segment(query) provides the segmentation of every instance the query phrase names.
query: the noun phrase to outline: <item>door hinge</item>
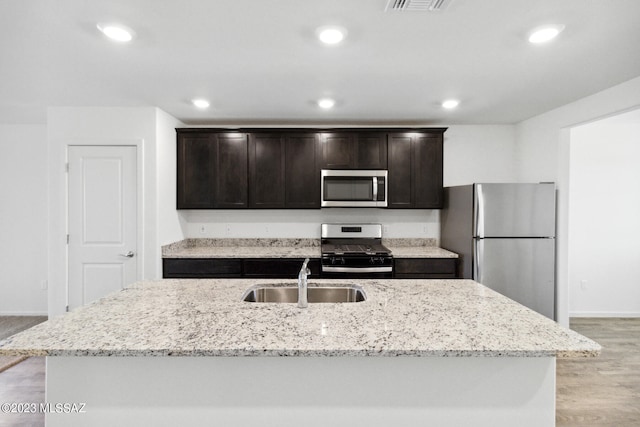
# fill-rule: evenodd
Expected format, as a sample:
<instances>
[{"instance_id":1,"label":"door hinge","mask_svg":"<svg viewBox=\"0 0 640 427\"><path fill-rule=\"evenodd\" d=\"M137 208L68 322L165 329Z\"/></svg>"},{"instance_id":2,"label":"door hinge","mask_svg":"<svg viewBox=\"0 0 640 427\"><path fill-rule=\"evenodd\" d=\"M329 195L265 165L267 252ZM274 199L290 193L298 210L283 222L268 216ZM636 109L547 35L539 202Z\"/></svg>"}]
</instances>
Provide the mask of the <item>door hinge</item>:
<instances>
[{"instance_id":1,"label":"door hinge","mask_svg":"<svg viewBox=\"0 0 640 427\"><path fill-rule=\"evenodd\" d=\"M65 311L66 309L66 312L69 312L69 307L67 304Z\"/></svg>"},{"instance_id":2,"label":"door hinge","mask_svg":"<svg viewBox=\"0 0 640 427\"><path fill-rule=\"evenodd\" d=\"M68 173L69 171L69 163L67 163L69 162L65 163L65 172Z\"/></svg>"},{"instance_id":3,"label":"door hinge","mask_svg":"<svg viewBox=\"0 0 640 427\"><path fill-rule=\"evenodd\" d=\"M70 238L69 234L67 234L66 237L66 244L69 244Z\"/></svg>"}]
</instances>

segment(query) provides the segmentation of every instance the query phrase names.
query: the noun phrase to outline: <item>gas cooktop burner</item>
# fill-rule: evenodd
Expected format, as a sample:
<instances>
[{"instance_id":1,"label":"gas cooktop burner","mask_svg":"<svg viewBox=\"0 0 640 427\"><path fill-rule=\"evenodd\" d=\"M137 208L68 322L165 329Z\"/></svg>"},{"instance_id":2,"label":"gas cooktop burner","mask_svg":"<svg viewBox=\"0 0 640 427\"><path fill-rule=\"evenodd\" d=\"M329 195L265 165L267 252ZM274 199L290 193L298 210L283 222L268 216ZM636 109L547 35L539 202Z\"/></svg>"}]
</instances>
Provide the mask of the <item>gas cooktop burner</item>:
<instances>
[{"instance_id":1,"label":"gas cooktop burner","mask_svg":"<svg viewBox=\"0 0 640 427\"><path fill-rule=\"evenodd\" d=\"M391 252L381 244L333 244L329 241L325 241L327 242L322 244L322 254L339 255L386 255Z\"/></svg>"},{"instance_id":2,"label":"gas cooktop burner","mask_svg":"<svg viewBox=\"0 0 640 427\"><path fill-rule=\"evenodd\" d=\"M393 270L393 258L390 250L381 244L381 236L382 228L380 224L322 224L321 247L322 256L321 265L323 274L330 274L334 277L391 277Z\"/></svg>"}]
</instances>

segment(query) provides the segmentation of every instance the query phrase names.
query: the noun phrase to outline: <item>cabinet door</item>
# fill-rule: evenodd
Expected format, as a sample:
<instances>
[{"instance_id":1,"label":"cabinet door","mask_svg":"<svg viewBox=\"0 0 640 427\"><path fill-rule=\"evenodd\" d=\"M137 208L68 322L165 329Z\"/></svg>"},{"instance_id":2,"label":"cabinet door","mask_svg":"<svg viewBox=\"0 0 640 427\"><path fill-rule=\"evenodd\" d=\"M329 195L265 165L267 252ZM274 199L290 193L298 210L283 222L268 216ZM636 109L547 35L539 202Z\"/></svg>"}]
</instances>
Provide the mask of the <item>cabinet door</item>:
<instances>
[{"instance_id":1,"label":"cabinet door","mask_svg":"<svg viewBox=\"0 0 640 427\"><path fill-rule=\"evenodd\" d=\"M421 135L414 138L413 145L413 167L412 171L413 175L414 201L413 208L429 209L442 208L443 204L443 184L442 180L443 170L443 160L442 137L439 135Z\"/></svg>"},{"instance_id":2,"label":"cabinet door","mask_svg":"<svg viewBox=\"0 0 640 427\"><path fill-rule=\"evenodd\" d=\"M258 259L243 259L243 277L264 278L276 277L279 278L297 278L302 265L305 259L287 258L262 258ZM316 278L320 276L320 270L321 268L319 259L310 259L308 266L311 272L310 277Z\"/></svg>"},{"instance_id":3,"label":"cabinet door","mask_svg":"<svg viewBox=\"0 0 640 427\"><path fill-rule=\"evenodd\" d=\"M355 164L352 166L357 169L374 169L383 170L387 169L387 135L382 133L361 133L357 135L355 146Z\"/></svg>"},{"instance_id":4,"label":"cabinet door","mask_svg":"<svg viewBox=\"0 0 640 427\"><path fill-rule=\"evenodd\" d=\"M442 179L443 169L442 165L443 159L442 134L390 134L388 138L389 190L388 208L406 208L435 209L442 208L443 200L443 183Z\"/></svg>"},{"instance_id":5,"label":"cabinet door","mask_svg":"<svg viewBox=\"0 0 640 427\"><path fill-rule=\"evenodd\" d=\"M238 259L213 259L199 258L195 259L187 258L163 258L163 278L214 278L241 277L242 269L242 260Z\"/></svg>"},{"instance_id":6,"label":"cabinet door","mask_svg":"<svg viewBox=\"0 0 640 427\"><path fill-rule=\"evenodd\" d=\"M394 278L432 278L449 279L456 278L456 264L457 260L454 258L394 258Z\"/></svg>"},{"instance_id":7,"label":"cabinet door","mask_svg":"<svg viewBox=\"0 0 640 427\"><path fill-rule=\"evenodd\" d=\"M356 158L355 149L356 139L354 134L334 133L320 133L321 149L321 169L352 169L356 163Z\"/></svg>"},{"instance_id":8,"label":"cabinet door","mask_svg":"<svg viewBox=\"0 0 640 427\"><path fill-rule=\"evenodd\" d=\"M249 208L285 208L285 142L281 135L273 134L251 134L249 140Z\"/></svg>"},{"instance_id":9,"label":"cabinet door","mask_svg":"<svg viewBox=\"0 0 640 427\"><path fill-rule=\"evenodd\" d=\"M248 204L248 155L247 138L246 134L215 134L216 147L214 159L215 181L215 208L246 208Z\"/></svg>"},{"instance_id":10,"label":"cabinet door","mask_svg":"<svg viewBox=\"0 0 640 427\"><path fill-rule=\"evenodd\" d=\"M316 134L302 134L300 135L286 135L285 138L285 207L290 208L315 209L320 209L320 171L318 165L318 140Z\"/></svg>"},{"instance_id":11,"label":"cabinet door","mask_svg":"<svg viewBox=\"0 0 640 427\"><path fill-rule=\"evenodd\" d=\"M412 188L414 182L412 179L412 162L411 158L412 152L412 138L408 136L393 134L389 134L388 159L388 208L409 208L413 207Z\"/></svg>"},{"instance_id":12,"label":"cabinet door","mask_svg":"<svg viewBox=\"0 0 640 427\"><path fill-rule=\"evenodd\" d=\"M210 209L214 207L214 194L215 172L213 168L215 148L214 142L208 134L178 134L177 141L177 209Z\"/></svg>"}]
</instances>

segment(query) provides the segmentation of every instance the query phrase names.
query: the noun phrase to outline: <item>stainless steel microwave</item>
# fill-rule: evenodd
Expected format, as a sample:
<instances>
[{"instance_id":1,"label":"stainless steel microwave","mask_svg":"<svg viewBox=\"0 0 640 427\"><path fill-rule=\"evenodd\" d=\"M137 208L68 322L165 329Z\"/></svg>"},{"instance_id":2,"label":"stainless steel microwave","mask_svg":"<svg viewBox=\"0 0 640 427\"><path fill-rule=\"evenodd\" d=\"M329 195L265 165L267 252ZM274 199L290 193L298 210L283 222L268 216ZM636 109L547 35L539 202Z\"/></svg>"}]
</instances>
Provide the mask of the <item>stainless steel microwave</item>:
<instances>
[{"instance_id":1,"label":"stainless steel microwave","mask_svg":"<svg viewBox=\"0 0 640 427\"><path fill-rule=\"evenodd\" d=\"M387 207L388 172L385 170L327 170L323 169L321 172L321 207Z\"/></svg>"}]
</instances>

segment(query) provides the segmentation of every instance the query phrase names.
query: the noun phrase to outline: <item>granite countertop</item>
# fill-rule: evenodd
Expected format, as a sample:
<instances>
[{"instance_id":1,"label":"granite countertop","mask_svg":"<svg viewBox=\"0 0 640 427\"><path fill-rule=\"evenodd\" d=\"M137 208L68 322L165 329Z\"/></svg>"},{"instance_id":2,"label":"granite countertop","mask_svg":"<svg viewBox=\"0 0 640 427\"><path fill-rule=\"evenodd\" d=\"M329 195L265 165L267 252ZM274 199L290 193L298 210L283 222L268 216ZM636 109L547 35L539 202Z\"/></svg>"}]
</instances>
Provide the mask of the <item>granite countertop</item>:
<instances>
[{"instance_id":1,"label":"granite countertop","mask_svg":"<svg viewBox=\"0 0 640 427\"><path fill-rule=\"evenodd\" d=\"M320 239L276 239L259 238L254 239L246 238L213 239L203 238L199 239L189 238L162 247L162 258L169 258L321 258Z\"/></svg>"},{"instance_id":2,"label":"granite countertop","mask_svg":"<svg viewBox=\"0 0 640 427\"><path fill-rule=\"evenodd\" d=\"M246 289L255 284L273 283L296 284L293 280L190 279L140 282L89 305L48 321L0 342L0 355L55 356L407 356L458 357L482 356L501 357L587 357L599 354L600 345L471 280L348 280L363 287L367 295L365 302L334 304L309 304L308 309L299 309L296 304L243 302L240 298ZM320 279L311 281L310 285L344 284L345 281Z\"/></svg>"},{"instance_id":3,"label":"granite countertop","mask_svg":"<svg viewBox=\"0 0 640 427\"><path fill-rule=\"evenodd\" d=\"M224 239L198 239L190 238L167 245L162 247L162 258L321 258L320 239L296 239L258 238L254 239L246 238L238 239L234 238ZM458 258L457 254L435 246L435 239L415 239L392 238L383 239L383 243L391 250L394 257L401 258Z\"/></svg>"}]
</instances>

